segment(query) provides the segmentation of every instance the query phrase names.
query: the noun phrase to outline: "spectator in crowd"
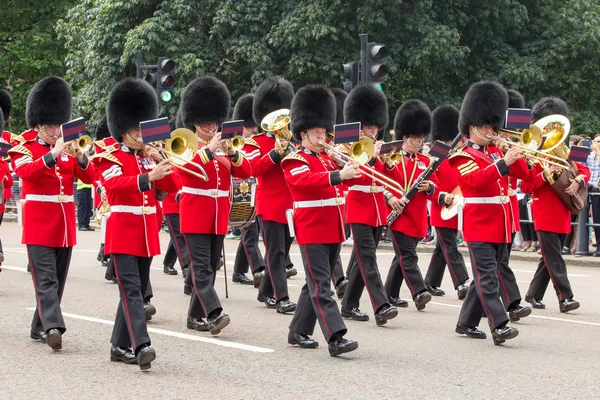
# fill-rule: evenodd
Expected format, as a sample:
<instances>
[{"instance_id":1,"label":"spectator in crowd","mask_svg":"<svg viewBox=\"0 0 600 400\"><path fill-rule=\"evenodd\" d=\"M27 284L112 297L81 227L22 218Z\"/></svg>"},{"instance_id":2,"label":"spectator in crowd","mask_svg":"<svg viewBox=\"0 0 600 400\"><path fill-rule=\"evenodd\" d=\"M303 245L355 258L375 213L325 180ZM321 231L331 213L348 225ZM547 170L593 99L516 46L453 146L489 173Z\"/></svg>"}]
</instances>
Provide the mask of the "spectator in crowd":
<instances>
[{"instance_id":1,"label":"spectator in crowd","mask_svg":"<svg viewBox=\"0 0 600 400\"><path fill-rule=\"evenodd\" d=\"M591 175L589 183L589 193L592 194L591 199L591 205L592 219L594 224L600 223L600 195L597 195L600 191L598 183L600 176L600 134L596 134L590 146L591 150L587 160L586 165L589 169ZM600 227L593 227L597 246L600 241ZM600 248L596 247L596 251L593 255L596 257L600 256Z\"/></svg>"}]
</instances>

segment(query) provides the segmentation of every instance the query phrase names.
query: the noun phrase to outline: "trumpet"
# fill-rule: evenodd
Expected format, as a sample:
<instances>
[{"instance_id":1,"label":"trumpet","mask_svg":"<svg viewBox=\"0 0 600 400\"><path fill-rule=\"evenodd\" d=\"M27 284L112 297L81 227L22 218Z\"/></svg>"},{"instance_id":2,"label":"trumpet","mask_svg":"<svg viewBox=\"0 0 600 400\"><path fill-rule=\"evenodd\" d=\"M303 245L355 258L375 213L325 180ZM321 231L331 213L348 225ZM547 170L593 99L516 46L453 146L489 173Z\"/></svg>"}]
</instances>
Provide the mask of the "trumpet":
<instances>
[{"instance_id":1,"label":"trumpet","mask_svg":"<svg viewBox=\"0 0 600 400\"><path fill-rule=\"evenodd\" d=\"M261 128L265 131L274 132L278 147L282 149L282 153L286 152L290 139L292 138L292 134L289 129L289 125L291 121L290 110L288 109L279 109L266 115L261 122ZM281 141L287 141L288 143L284 148L281 143Z\"/></svg>"},{"instance_id":2,"label":"trumpet","mask_svg":"<svg viewBox=\"0 0 600 400\"><path fill-rule=\"evenodd\" d=\"M65 147L65 152L73 156L76 156L78 150L84 153L90 151L93 145L93 142L90 136L84 135L76 139L69 142L71 146Z\"/></svg>"},{"instance_id":3,"label":"trumpet","mask_svg":"<svg viewBox=\"0 0 600 400\"><path fill-rule=\"evenodd\" d=\"M236 151L241 151L245 143L243 136L236 136L232 138L227 140L224 144L222 144L220 148L224 153L228 153L228 149L232 149Z\"/></svg>"},{"instance_id":4,"label":"trumpet","mask_svg":"<svg viewBox=\"0 0 600 400\"><path fill-rule=\"evenodd\" d=\"M393 169L401 160L402 155L398 152L394 151L394 152L387 153L380 156L380 157L382 161L383 162L387 164L388 168Z\"/></svg>"}]
</instances>

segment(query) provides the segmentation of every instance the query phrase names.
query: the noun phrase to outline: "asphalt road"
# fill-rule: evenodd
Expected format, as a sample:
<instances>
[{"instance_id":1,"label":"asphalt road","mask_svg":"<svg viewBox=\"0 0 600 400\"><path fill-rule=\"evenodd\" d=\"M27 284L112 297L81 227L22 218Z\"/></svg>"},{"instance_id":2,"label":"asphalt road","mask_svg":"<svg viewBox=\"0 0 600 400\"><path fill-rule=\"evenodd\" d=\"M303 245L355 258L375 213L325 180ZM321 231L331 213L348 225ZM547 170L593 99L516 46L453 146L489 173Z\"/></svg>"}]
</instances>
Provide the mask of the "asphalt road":
<instances>
[{"instance_id":1,"label":"asphalt road","mask_svg":"<svg viewBox=\"0 0 600 400\"><path fill-rule=\"evenodd\" d=\"M488 335L488 340L476 340L458 336L454 330L461 304L457 299L447 275L442 287L447 293L445 297L436 297L423 312L418 312L412 303L384 327L376 327L368 296L362 296L361 309L372 316L369 322L347 321L348 337L359 342L359 350L341 357L331 359L318 325L314 337L321 343L318 350L291 348L286 341L291 316L278 314L256 301L256 289L229 282L229 299L225 299L223 271L219 271L216 286L225 310L231 317L232 323L218 336L187 330L185 320L190 297L184 295L181 275L169 276L162 274L162 256L155 257L151 274L157 313L148 325L157 357L149 372L141 372L138 367L109 362L110 336L118 299L117 286L104 280L104 270L96 260L100 232L78 232L79 243L74 250L62 307L67 325L62 351L53 352L48 346L29 340L30 323L35 301L31 278L26 271L26 251L20 240L20 227L6 222L0 230L6 257L0 279L0 399L72 398L77 399L172 399L195 398L263 399L334 398L597 398L600 373L600 301L597 297L600 268L570 267L571 284L582 308L567 315L559 313L558 303L551 287L545 296L546 310L535 310L532 316L514 324L521 331L518 337L502 346L494 346L485 319L480 326ZM532 262L517 261L512 264L523 294L536 268ZM304 272L288 280L292 300L296 300L304 279ZM393 256L389 250L379 250L378 257L384 279ZM226 251L230 276L237 242L226 240ZM292 248L292 261L303 271L298 249L295 244ZM430 254L420 254L421 269L426 272ZM341 254L345 264L349 258L350 248L344 247ZM161 232L163 250L168 242L168 233ZM403 285L401 296L409 299L409 291Z\"/></svg>"}]
</instances>

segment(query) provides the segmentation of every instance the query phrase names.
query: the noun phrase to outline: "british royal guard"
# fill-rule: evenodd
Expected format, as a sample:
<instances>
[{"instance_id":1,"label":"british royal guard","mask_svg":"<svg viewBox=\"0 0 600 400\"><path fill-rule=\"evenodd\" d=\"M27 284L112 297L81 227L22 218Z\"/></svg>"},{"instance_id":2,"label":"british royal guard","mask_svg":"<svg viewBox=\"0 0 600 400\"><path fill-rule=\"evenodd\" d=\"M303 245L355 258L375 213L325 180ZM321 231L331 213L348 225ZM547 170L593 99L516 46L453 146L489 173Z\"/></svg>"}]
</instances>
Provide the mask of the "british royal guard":
<instances>
[{"instance_id":1,"label":"british royal guard","mask_svg":"<svg viewBox=\"0 0 600 400\"><path fill-rule=\"evenodd\" d=\"M545 305L542 300L548 285L551 280L559 302L559 309L562 314L580 308L580 303L573 299L573 292L568 277L567 266L562 254L562 243L564 238L571 230L570 218L571 213L562 201L559 195L549 182L561 174L570 174L569 185L564 190L565 194L572 196L577 193L580 187L588 184L591 175L588 167L581 163L570 161L571 171L563 171L560 167L550 166L546 169L538 163L534 167L535 177L532 182L522 182L521 187L525 193L532 193L532 212L534 216L534 227L537 233L542 255L524 300L531 303L534 308L543 309ZM543 118L552 115L561 115L568 118L568 105L562 100L555 97L545 97L535 104L532 110L532 122L536 123ZM555 129L551 123L545 130Z\"/></svg>"},{"instance_id":2,"label":"british royal guard","mask_svg":"<svg viewBox=\"0 0 600 400\"><path fill-rule=\"evenodd\" d=\"M224 83L213 77L204 77L193 80L183 91L180 108L182 121L185 127L194 131L198 138L198 152L191 162L201 165L208 177L207 181L179 169L178 174L181 180L181 191L180 208L181 230L185 237L190 257L190 271L193 287L187 321L187 328L209 332L213 335L217 334L230 323L230 317L225 314L214 286L217 267L223 247L224 238L228 230L230 207L229 195L232 176L245 179L250 177L252 172L250 164L241 153L230 147L229 141L221 139L219 128L229 115L230 101L230 94ZM200 169L188 162L185 167L200 174Z\"/></svg>"},{"instance_id":3,"label":"british royal guard","mask_svg":"<svg viewBox=\"0 0 600 400\"><path fill-rule=\"evenodd\" d=\"M436 172L440 188L440 193L437 201L431 201L430 223L436 232L437 240L425 278L425 282L429 292L434 296L442 296L446 293L440 289L446 265L447 267L459 300L463 300L468 290L466 283L469 277L463 257L457 247L458 219L457 215L447 221L441 217L442 209L453 202L454 197L452 193L458 186L458 172L450 166L450 162L446 159L441 164ZM459 109L451 105L441 105L432 112L432 123L431 142L438 140L449 145L458 134Z\"/></svg>"},{"instance_id":4,"label":"british royal guard","mask_svg":"<svg viewBox=\"0 0 600 400\"><path fill-rule=\"evenodd\" d=\"M385 284L385 288L391 304L402 306L399 294L402 278L406 280L417 310L421 311L431 299L431 295L428 291L418 266L418 259L416 248L419 241L426 235L428 227L427 214L427 200L437 201L439 191L435 182L435 174L430 180L422 182L419 186L419 191L405 206L399 217L390 225L395 253L398 262L392 262ZM420 100L413 99L406 102L398 109L394 122L395 140L403 140L400 162L390 169L386 168L387 175L396 181L406 191L411 187L420 174L426 170L430 163L430 158L419 152L424 142L424 137L428 135L431 129L431 112L428 106ZM396 202L401 202L401 194L392 191L392 196L387 200L391 208L398 207Z\"/></svg>"},{"instance_id":5,"label":"british royal guard","mask_svg":"<svg viewBox=\"0 0 600 400\"><path fill-rule=\"evenodd\" d=\"M158 101L154 89L145 81L128 78L118 83L110 92L107 104L107 124L112 137L118 144L98 154L98 167L102 185L105 189L111 212L107 222L105 253L111 255L119 288L120 299L112 335L110 357L111 361L138 364L141 370L149 369L156 356L148 333L144 305L144 295L149 284L150 267L153 256L160 254L156 202L156 189L172 192L178 191L177 183L173 177L170 163L167 159L157 164L143 152L145 148L139 124L143 121L158 118Z\"/></svg>"},{"instance_id":6,"label":"british royal guard","mask_svg":"<svg viewBox=\"0 0 600 400\"><path fill-rule=\"evenodd\" d=\"M262 133L247 140L243 150L252 166L252 176L256 177L258 181L256 196L257 217L263 234L263 240L267 270L259 286L258 300L265 303L270 308L276 308L278 313L284 313L293 312L297 306L289 298L287 283L286 262L292 241L289 230L285 211L292 208L292 199L286 184L280 164L282 159L295 149L285 138L277 138L275 132L263 131ZM290 83L281 77L273 76L262 82L256 90L253 103L253 118L258 127L265 116L274 111L281 109L289 109L294 95L293 88ZM255 278L255 287L257 282Z\"/></svg>"},{"instance_id":7,"label":"british royal guard","mask_svg":"<svg viewBox=\"0 0 600 400\"><path fill-rule=\"evenodd\" d=\"M510 203L508 176L528 181L532 175L527 163L523 160L524 152L515 146L504 154L492 143L499 129L503 128L508 102L508 95L505 89L497 82L483 81L471 86L464 98L459 117L459 131L469 139L463 149L450 156L450 165L459 171L459 186L464 197L463 226L463 235L470 252L473 278L464 301L456 328L456 332L472 338L485 339L487 335L477 328L484 311L493 337L494 344L500 344L518 335L518 329L507 326L509 319L500 297L498 271L508 255L507 244L511 241L513 221L512 210Z\"/></svg>"},{"instance_id":8,"label":"british royal guard","mask_svg":"<svg viewBox=\"0 0 600 400\"><path fill-rule=\"evenodd\" d=\"M294 227L305 269L306 282L302 288L295 314L290 324L288 343L305 348L317 348L319 343L311 338L317 319L328 344L330 356L335 356L355 350L358 346L357 342L343 338L347 330L335 300L331 297L330 286L331 277L340 249L341 243L345 240L344 227L344 197L338 186L344 181L361 176L356 164L348 163L340 170L333 159L323 151L327 132L332 132L335 119L335 98L324 86L309 85L299 90L292 103L291 112L292 119L291 124L294 137L302 146L300 150L285 157L281 165L294 202Z\"/></svg>"},{"instance_id":9,"label":"british royal guard","mask_svg":"<svg viewBox=\"0 0 600 400\"><path fill-rule=\"evenodd\" d=\"M5 142L14 145L16 135L15 135L8 131L4 130L8 124L10 119L10 115L12 108L12 98L9 92L3 89L0 89L0 107L2 110L4 124L4 128L0 132L2 132L2 137Z\"/></svg>"},{"instance_id":10,"label":"british royal guard","mask_svg":"<svg viewBox=\"0 0 600 400\"><path fill-rule=\"evenodd\" d=\"M341 313L343 317L366 322L370 317L359 310L359 301L365 286L371 301L377 326L386 324L388 320L396 317L399 311L390 304L382 282L377 264L376 249L387 221L386 199L384 195L385 188L370 176L362 175L361 177L347 181L349 191L346 200L346 222L350 225L354 244L349 265L349 283L342 301ZM375 153L367 165L383 175L386 167L378 157L382 142L379 142L388 123L388 111L387 100L383 92L371 86L358 86L352 90L344 104L344 121L349 122L361 122L361 137L367 137L375 143Z\"/></svg>"},{"instance_id":11,"label":"british royal guard","mask_svg":"<svg viewBox=\"0 0 600 400\"><path fill-rule=\"evenodd\" d=\"M31 327L31 338L47 343L54 350L62 349L62 337L66 329L60 305L64 290L73 247L76 243L75 210L73 194L75 177L87 183L92 183L95 175L94 167L78 147L64 142L60 126L69 121L71 114L72 93L68 83L57 77L46 77L38 82L28 95L26 106L26 121L30 130L26 133L29 138L35 133L35 138L13 147L9 152L16 173L22 181L25 197L22 241L27 247L36 297L36 308Z\"/></svg>"},{"instance_id":12,"label":"british royal guard","mask_svg":"<svg viewBox=\"0 0 600 400\"><path fill-rule=\"evenodd\" d=\"M99 212L103 214L100 218L101 232L101 243L97 259L105 267L108 265L110 257L104 253L104 249L106 232L106 221L108 217L106 210L107 210L108 202L104 188L100 184L100 177L98 172L94 184L94 189L95 193L94 200L94 207L97 213ZM110 135L107 124L106 115L104 116L98 125L96 131L94 145L94 153L98 154L104 151L109 147L114 146L116 142ZM105 278L109 278L116 283L116 279L113 274L109 275L105 273ZM92 160L97 160L93 156Z\"/></svg>"},{"instance_id":13,"label":"british royal guard","mask_svg":"<svg viewBox=\"0 0 600 400\"><path fill-rule=\"evenodd\" d=\"M1 226L6 206L6 201L11 198L11 191L13 183L12 175L8 163L4 158L0 158L0 221ZM4 132L3 130L5 123L3 108L0 106L0 132ZM0 242L0 268L4 261L4 257L1 239ZM9 142L5 140L3 136L0 140L5 143L10 144Z\"/></svg>"}]
</instances>

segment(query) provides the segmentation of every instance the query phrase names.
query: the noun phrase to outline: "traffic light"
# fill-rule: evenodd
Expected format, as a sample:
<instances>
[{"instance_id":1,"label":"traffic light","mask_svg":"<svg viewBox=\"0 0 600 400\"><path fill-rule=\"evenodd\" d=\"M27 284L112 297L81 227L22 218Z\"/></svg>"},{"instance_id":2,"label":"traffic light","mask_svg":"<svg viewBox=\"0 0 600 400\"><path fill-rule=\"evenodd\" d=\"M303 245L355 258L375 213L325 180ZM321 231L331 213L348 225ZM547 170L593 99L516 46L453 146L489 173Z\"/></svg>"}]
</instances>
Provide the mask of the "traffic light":
<instances>
[{"instance_id":1,"label":"traffic light","mask_svg":"<svg viewBox=\"0 0 600 400\"><path fill-rule=\"evenodd\" d=\"M383 60L390 53L386 45L371 42L367 44L366 55L366 82L370 85L384 91L388 86L384 83L389 70Z\"/></svg>"},{"instance_id":2,"label":"traffic light","mask_svg":"<svg viewBox=\"0 0 600 400\"><path fill-rule=\"evenodd\" d=\"M174 91L175 77L174 72L176 64L173 59L163 57L159 57L157 65L156 82L156 90L159 98L162 102L167 103L174 97Z\"/></svg>"},{"instance_id":3,"label":"traffic light","mask_svg":"<svg viewBox=\"0 0 600 400\"><path fill-rule=\"evenodd\" d=\"M344 64L343 64L340 70L340 77L342 80L343 89L348 93L358 84L359 80L359 62L356 61Z\"/></svg>"}]
</instances>

